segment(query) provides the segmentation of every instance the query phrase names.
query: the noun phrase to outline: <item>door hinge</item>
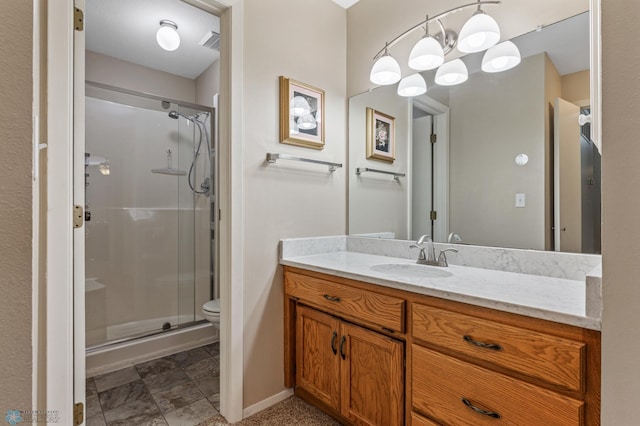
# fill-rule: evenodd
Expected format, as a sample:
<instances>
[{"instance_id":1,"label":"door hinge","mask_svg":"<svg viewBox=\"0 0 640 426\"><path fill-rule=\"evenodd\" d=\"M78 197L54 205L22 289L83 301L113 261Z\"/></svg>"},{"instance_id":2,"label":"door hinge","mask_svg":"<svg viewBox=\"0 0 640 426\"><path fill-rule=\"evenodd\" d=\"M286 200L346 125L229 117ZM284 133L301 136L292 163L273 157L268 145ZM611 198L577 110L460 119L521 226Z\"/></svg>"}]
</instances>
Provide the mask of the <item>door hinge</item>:
<instances>
[{"instance_id":1,"label":"door hinge","mask_svg":"<svg viewBox=\"0 0 640 426\"><path fill-rule=\"evenodd\" d=\"M437 220L437 211L432 211L434 210L430 211L430 220L434 221Z\"/></svg>"},{"instance_id":2,"label":"door hinge","mask_svg":"<svg viewBox=\"0 0 640 426\"><path fill-rule=\"evenodd\" d=\"M435 144L437 141L437 135L435 134L431 134L430 138L430 142L433 144Z\"/></svg>"},{"instance_id":3,"label":"door hinge","mask_svg":"<svg viewBox=\"0 0 640 426\"><path fill-rule=\"evenodd\" d=\"M82 227L84 220L84 216L83 207L79 205L74 205L73 212L73 224L74 228L78 228Z\"/></svg>"},{"instance_id":4,"label":"door hinge","mask_svg":"<svg viewBox=\"0 0 640 426\"><path fill-rule=\"evenodd\" d=\"M84 420L84 404L82 403L75 403L73 408L74 422L74 426L77 426L82 424Z\"/></svg>"},{"instance_id":5,"label":"door hinge","mask_svg":"<svg viewBox=\"0 0 640 426\"><path fill-rule=\"evenodd\" d=\"M83 31L84 27L84 12L80 9L76 7L74 9L74 29L78 31Z\"/></svg>"}]
</instances>

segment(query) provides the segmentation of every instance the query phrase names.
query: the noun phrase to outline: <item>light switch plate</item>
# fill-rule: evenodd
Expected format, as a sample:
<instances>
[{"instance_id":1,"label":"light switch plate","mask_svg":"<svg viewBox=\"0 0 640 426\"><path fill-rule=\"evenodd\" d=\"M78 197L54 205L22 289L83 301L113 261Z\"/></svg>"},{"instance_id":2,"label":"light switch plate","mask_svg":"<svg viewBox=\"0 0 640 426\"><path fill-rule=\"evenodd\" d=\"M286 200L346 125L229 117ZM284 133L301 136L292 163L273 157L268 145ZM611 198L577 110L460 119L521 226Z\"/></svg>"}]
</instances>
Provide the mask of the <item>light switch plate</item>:
<instances>
[{"instance_id":1,"label":"light switch plate","mask_svg":"<svg viewBox=\"0 0 640 426\"><path fill-rule=\"evenodd\" d=\"M522 208L524 208L526 203L525 202L525 193L516 193L515 196L515 207Z\"/></svg>"}]
</instances>

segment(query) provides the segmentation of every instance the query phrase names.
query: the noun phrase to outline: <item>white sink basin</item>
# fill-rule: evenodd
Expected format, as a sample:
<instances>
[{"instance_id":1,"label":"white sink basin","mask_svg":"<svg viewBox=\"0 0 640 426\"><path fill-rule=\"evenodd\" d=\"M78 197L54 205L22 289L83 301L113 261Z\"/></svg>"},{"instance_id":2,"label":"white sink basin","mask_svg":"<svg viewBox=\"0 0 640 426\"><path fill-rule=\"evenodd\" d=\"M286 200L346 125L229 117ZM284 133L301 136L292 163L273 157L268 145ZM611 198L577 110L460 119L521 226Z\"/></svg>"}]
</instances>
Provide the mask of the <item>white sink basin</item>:
<instances>
[{"instance_id":1,"label":"white sink basin","mask_svg":"<svg viewBox=\"0 0 640 426\"><path fill-rule=\"evenodd\" d=\"M402 276L410 278L444 278L452 276L451 272L445 270L438 267L426 266L428 265L412 264L400 263L398 264L380 264L371 266L370 269L374 271L396 276L402 277Z\"/></svg>"}]
</instances>

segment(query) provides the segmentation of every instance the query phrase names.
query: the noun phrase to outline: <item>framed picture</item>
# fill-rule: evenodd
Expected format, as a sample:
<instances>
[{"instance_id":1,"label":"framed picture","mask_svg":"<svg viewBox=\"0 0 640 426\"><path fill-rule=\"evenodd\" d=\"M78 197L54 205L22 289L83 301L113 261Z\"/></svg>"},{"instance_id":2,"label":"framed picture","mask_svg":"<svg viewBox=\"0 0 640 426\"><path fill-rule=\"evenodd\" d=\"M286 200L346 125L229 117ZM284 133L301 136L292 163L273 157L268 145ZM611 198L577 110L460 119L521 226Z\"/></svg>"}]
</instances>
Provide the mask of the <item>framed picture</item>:
<instances>
[{"instance_id":1,"label":"framed picture","mask_svg":"<svg viewBox=\"0 0 640 426\"><path fill-rule=\"evenodd\" d=\"M382 113L371 108L366 108L366 115L367 126L366 137L366 158L380 160L392 163L395 159L395 118L386 114Z\"/></svg>"},{"instance_id":2,"label":"framed picture","mask_svg":"<svg viewBox=\"0 0 640 426\"><path fill-rule=\"evenodd\" d=\"M280 142L317 149L323 149L325 137L324 124L324 115L325 95L324 91L300 82L281 76L280 81Z\"/></svg>"}]
</instances>

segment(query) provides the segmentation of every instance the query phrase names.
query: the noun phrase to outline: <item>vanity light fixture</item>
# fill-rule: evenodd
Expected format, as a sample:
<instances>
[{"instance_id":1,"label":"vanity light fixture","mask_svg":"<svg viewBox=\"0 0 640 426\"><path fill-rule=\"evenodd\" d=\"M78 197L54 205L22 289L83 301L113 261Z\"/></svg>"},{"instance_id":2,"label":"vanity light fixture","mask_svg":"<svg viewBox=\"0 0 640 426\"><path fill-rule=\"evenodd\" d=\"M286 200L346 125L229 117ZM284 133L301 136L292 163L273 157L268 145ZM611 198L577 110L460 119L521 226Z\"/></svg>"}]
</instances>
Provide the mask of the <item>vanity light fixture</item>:
<instances>
[{"instance_id":1,"label":"vanity light fixture","mask_svg":"<svg viewBox=\"0 0 640 426\"><path fill-rule=\"evenodd\" d=\"M390 85L398 82L401 78L401 71L400 66L396 60L389 54L386 47L383 50L384 54L378 58L378 55L373 59L377 59L371 70L370 79L374 84L383 85Z\"/></svg>"},{"instance_id":2,"label":"vanity light fixture","mask_svg":"<svg viewBox=\"0 0 640 426\"><path fill-rule=\"evenodd\" d=\"M445 62L445 56L456 48L463 53L478 52L488 49L483 60L483 70L487 72L498 72L512 68L520 62L520 54L517 47L512 42L506 42L496 45L500 38L500 30L496 21L482 10L481 5L496 5L502 2L498 0L477 0L476 2L465 4L430 17L427 15L425 20L408 29L386 44L373 58L375 62L370 72L370 82L379 85L390 85L399 81L398 94L402 96L415 96L424 93L412 84L418 81L416 74L403 78L399 64L389 53L390 49L415 30L423 29L425 34L412 48L408 61L409 67L417 71L421 71L438 68L435 80L436 84L449 86L462 83L468 79L468 70L461 59ZM463 26L459 35L454 31L446 28L441 20L448 15L470 7L477 7L477 10ZM437 22L439 29L435 36L430 35L428 23ZM412 95L407 87L415 87Z\"/></svg>"},{"instance_id":3,"label":"vanity light fixture","mask_svg":"<svg viewBox=\"0 0 640 426\"><path fill-rule=\"evenodd\" d=\"M169 20L164 19L160 21L160 28L157 30L156 37L157 42L162 49L169 51L174 51L179 47L180 43L180 37L177 31L178 27L176 23Z\"/></svg>"},{"instance_id":4,"label":"vanity light fixture","mask_svg":"<svg viewBox=\"0 0 640 426\"><path fill-rule=\"evenodd\" d=\"M502 72L517 66L521 61L520 53L515 44L510 41L505 41L490 48L484 54L481 67L483 71L490 73Z\"/></svg>"},{"instance_id":5,"label":"vanity light fixture","mask_svg":"<svg viewBox=\"0 0 640 426\"><path fill-rule=\"evenodd\" d=\"M399 83L397 91L398 95L408 97L418 96L422 94L426 93L427 89L426 83L423 77L419 73L415 73L411 75L402 79Z\"/></svg>"}]
</instances>

